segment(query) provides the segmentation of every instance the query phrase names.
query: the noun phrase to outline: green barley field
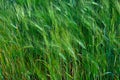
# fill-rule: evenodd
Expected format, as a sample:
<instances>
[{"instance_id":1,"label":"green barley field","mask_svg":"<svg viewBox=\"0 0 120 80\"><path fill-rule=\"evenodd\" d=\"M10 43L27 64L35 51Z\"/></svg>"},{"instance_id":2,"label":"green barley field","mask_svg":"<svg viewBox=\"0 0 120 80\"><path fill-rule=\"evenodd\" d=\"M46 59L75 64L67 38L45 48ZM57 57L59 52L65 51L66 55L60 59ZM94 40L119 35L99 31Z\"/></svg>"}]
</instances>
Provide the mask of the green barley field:
<instances>
[{"instance_id":1,"label":"green barley field","mask_svg":"<svg viewBox=\"0 0 120 80\"><path fill-rule=\"evenodd\" d=\"M120 80L120 0L0 0L0 80Z\"/></svg>"}]
</instances>

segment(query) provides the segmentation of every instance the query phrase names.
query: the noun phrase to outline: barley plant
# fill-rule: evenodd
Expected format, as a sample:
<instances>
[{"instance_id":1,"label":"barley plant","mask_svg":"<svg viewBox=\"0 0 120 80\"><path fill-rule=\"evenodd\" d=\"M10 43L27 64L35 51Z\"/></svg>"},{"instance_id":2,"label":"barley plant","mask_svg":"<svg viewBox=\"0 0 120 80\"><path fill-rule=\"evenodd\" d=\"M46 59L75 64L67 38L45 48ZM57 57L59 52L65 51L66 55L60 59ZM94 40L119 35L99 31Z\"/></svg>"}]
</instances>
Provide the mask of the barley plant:
<instances>
[{"instance_id":1,"label":"barley plant","mask_svg":"<svg viewBox=\"0 0 120 80\"><path fill-rule=\"evenodd\" d=\"M0 0L0 80L120 80L120 0Z\"/></svg>"}]
</instances>

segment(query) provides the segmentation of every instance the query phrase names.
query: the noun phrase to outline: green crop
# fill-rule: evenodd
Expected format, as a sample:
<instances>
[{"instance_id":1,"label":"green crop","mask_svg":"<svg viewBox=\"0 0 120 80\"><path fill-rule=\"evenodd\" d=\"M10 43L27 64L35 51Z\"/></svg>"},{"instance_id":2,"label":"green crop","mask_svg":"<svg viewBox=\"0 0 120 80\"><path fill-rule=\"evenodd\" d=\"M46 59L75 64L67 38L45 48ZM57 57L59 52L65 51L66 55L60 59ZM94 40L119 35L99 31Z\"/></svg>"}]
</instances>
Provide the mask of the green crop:
<instances>
[{"instance_id":1,"label":"green crop","mask_svg":"<svg viewBox=\"0 0 120 80\"><path fill-rule=\"evenodd\" d=\"M0 80L119 80L120 78L120 0L0 0Z\"/></svg>"}]
</instances>

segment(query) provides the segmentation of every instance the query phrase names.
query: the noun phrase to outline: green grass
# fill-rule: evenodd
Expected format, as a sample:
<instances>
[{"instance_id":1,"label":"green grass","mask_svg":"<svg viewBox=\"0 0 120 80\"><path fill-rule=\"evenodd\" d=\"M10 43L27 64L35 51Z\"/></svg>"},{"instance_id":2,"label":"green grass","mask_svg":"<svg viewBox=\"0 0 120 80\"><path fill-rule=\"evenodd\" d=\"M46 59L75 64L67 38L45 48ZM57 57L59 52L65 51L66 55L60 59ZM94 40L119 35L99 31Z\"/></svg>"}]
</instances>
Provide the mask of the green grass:
<instances>
[{"instance_id":1,"label":"green grass","mask_svg":"<svg viewBox=\"0 0 120 80\"><path fill-rule=\"evenodd\" d=\"M0 0L0 80L119 80L120 78L120 0Z\"/></svg>"}]
</instances>

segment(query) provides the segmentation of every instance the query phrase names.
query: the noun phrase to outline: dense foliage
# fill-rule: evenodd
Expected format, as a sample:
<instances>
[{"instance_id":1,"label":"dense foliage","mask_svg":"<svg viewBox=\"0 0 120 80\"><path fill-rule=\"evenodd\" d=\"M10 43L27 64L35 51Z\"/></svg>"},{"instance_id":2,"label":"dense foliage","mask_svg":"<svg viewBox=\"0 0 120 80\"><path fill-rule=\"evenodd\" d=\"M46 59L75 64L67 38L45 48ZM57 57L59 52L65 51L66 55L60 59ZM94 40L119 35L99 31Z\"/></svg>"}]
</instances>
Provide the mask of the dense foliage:
<instances>
[{"instance_id":1,"label":"dense foliage","mask_svg":"<svg viewBox=\"0 0 120 80\"><path fill-rule=\"evenodd\" d=\"M0 79L3 80L119 80L120 78L120 0L0 0Z\"/></svg>"}]
</instances>

